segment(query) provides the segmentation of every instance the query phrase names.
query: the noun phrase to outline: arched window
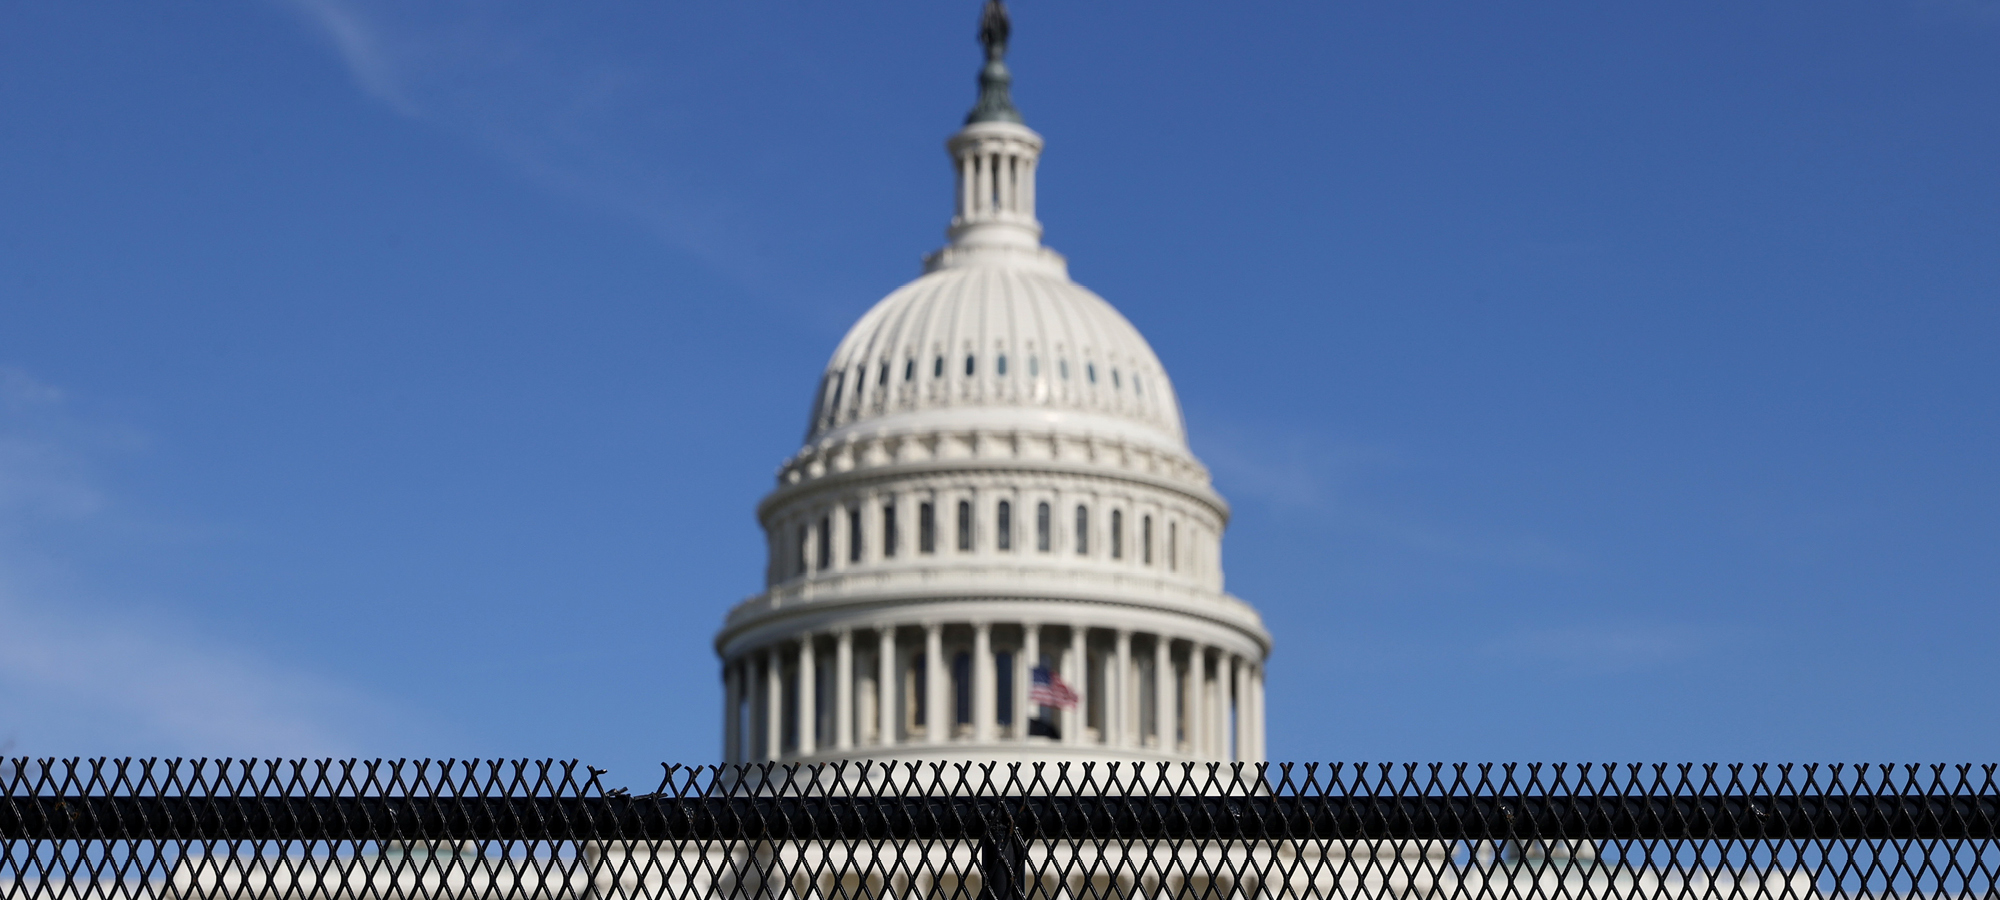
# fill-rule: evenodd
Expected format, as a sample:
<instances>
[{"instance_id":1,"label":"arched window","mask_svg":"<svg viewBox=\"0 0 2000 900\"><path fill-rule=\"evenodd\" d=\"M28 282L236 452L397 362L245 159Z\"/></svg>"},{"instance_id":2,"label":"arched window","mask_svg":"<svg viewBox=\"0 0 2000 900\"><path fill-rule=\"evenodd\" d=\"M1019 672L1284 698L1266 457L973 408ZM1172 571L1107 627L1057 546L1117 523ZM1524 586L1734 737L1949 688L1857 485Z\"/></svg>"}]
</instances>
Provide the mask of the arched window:
<instances>
[{"instance_id":1,"label":"arched window","mask_svg":"<svg viewBox=\"0 0 2000 900\"><path fill-rule=\"evenodd\" d=\"M1028 376L1031 378L1038 377L1039 371L1038 356L1031 355L1028 362Z\"/></svg>"},{"instance_id":2,"label":"arched window","mask_svg":"<svg viewBox=\"0 0 2000 900\"><path fill-rule=\"evenodd\" d=\"M1036 549L1040 552L1049 552L1051 548L1051 532L1052 528L1050 503L1042 502L1037 505L1036 514Z\"/></svg>"},{"instance_id":3,"label":"arched window","mask_svg":"<svg viewBox=\"0 0 2000 900\"><path fill-rule=\"evenodd\" d=\"M1141 530L1141 558L1142 564L1149 565L1153 563L1152 539L1153 521L1151 515L1146 515L1142 517Z\"/></svg>"},{"instance_id":4,"label":"arched window","mask_svg":"<svg viewBox=\"0 0 2000 900\"><path fill-rule=\"evenodd\" d=\"M804 523L797 527L795 550L795 574L804 575L808 570L807 559L809 532L809 528Z\"/></svg>"},{"instance_id":5,"label":"arched window","mask_svg":"<svg viewBox=\"0 0 2000 900\"><path fill-rule=\"evenodd\" d=\"M896 506L891 502L884 504L882 511L882 553L885 558L893 558L896 554L899 542L898 537Z\"/></svg>"},{"instance_id":6,"label":"arched window","mask_svg":"<svg viewBox=\"0 0 2000 900\"><path fill-rule=\"evenodd\" d=\"M965 358L964 369L964 374L968 377L975 375L975 356L968 354Z\"/></svg>"},{"instance_id":7,"label":"arched window","mask_svg":"<svg viewBox=\"0 0 2000 900\"><path fill-rule=\"evenodd\" d=\"M817 569L824 570L830 567L832 560L832 540L829 516L821 516L818 522L817 557Z\"/></svg>"},{"instance_id":8,"label":"arched window","mask_svg":"<svg viewBox=\"0 0 2000 900\"><path fill-rule=\"evenodd\" d=\"M957 506L957 519L956 523L957 547L958 551L969 551L973 549L973 533L972 510L970 502L966 501L960 501Z\"/></svg>"},{"instance_id":9,"label":"arched window","mask_svg":"<svg viewBox=\"0 0 2000 900\"><path fill-rule=\"evenodd\" d=\"M1005 354L1000 354L996 359L996 375L1004 377L1007 373L1007 358Z\"/></svg>"},{"instance_id":10,"label":"arched window","mask_svg":"<svg viewBox=\"0 0 2000 900\"><path fill-rule=\"evenodd\" d=\"M1092 384L1095 384L1097 380L1094 363L1086 363L1086 373L1088 381Z\"/></svg>"},{"instance_id":11,"label":"arched window","mask_svg":"<svg viewBox=\"0 0 2000 900\"><path fill-rule=\"evenodd\" d=\"M1110 517L1110 556L1114 559L1122 558L1123 531L1122 526L1122 510L1112 510Z\"/></svg>"},{"instance_id":12,"label":"arched window","mask_svg":"<svg viewBox=\"0 0 2000 900\"><path fill-rule=\"evenodd\" d=\"M862 524L862 514L859 506L848 509L848 515L849 561L857 563L861 561L863 549Z\"/></svg>"},{"instance_id":13,"label":"arched window","mask_svg":"<svg viewBox=\"0 0 2000 900\"><path fill-rule=\"evenodd\" d=\"M942 378L943 376L945 361L942 355L935 357L933 369L933 378Z\"/></svg>"},{"instance_id":14,"label":"arched window","mask_svg":"<svg viewBox=\"0 0 2000 900\"><path fill-rule=\"evenodd\" d=\"M886 386L889 379L890 364L887 360L883 360L880 365L878 380L878 386Z\"/></svg>"},{"instance_id":15,"label":"arched window","mask_svg":"<svg viewBox=\"0 0 2000 900\"><path fill-rule=\"evenodd\" d=\"M1011 551L1011 505L1009 501L1002 500L997 504L996 525L996 549L1003 551Z\"/></svg>"},{"instance_id":16,"label":"arched window","mask_svg":"<svg viewBox=\"0 0 2000 900\"><path fill-rule=\"evenodd\" d=\"M910 381L914 379L914 359L908 359L906 363L903 376L903 380Z\"/></svg>"},{"instance_id":17,"label":"arched window","mask_svg":"<svg viewBox=\"0 0 2000 900\"><path fill-rule=\"evenodd\" d=\"M1070 376L1066 358L1059 361L1059 371L1060 377L1064 380L1068 380Z\"/></svg>"},{"instance_id":18,"label":"arched window","mask_svg":"<svg viewBox=\"0 0 2000 900\"><path fill-rule=\"evenodd\" d=\"M1089 546L1088 537L1088 512L1086 506L1078 505L1075 512L1075 546L1077 555L1087 555Z\"/></svg>"},{"instance_id":19,"label":"arched window","mask_svg":"<svg viewBox=\"0 0 2000 900\"><path fill-rule=\"evenodd\" d=\"M935 553L935 516L934 503L924 502L919 505L919 553Z\"/></svg>"},{"instance_id":20,"label":"arched window","mask_svg":"<svg viewBox=\"0 0 2000 900\"><path fill-rule=\"evenodd\" d=\"M1171 571L1177 570L1177 523L1170 522L1168 527L1166 552L1168 566Z\"/></svg>"}]
</instances>

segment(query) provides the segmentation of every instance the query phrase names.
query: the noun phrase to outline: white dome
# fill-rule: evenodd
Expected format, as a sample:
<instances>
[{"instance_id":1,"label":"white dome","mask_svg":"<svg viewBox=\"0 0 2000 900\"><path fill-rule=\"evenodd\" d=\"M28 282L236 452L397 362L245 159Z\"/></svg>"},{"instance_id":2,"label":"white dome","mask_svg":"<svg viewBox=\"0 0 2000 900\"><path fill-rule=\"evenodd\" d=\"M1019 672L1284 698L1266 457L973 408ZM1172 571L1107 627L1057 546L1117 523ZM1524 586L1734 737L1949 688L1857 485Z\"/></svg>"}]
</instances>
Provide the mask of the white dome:
<instances>
[{"instance_id":1,"label":"white dome","mask_svg":"<svg viewBox=\"0 0 2000 900\"><path fill-rule=\"evenodd\" d=\"M1173 388L1155 353L1136 329L1105 300L1066 277L1059 260L996 252L953 259L887 296L857 322L830 358L814 407L806 442L833 442L859 431L935 430L941 426L1085 433L1186 452L1185 436Z\"/></svg>"}]
</instances>

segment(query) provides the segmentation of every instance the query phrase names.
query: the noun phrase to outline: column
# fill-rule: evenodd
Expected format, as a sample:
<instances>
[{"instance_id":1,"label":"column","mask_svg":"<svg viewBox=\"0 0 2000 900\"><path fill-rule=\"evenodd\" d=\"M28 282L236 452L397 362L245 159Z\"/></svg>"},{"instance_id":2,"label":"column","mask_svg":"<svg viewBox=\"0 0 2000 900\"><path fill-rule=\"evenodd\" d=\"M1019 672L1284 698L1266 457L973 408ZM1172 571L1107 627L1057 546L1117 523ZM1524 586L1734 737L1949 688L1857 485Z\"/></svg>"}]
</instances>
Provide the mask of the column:
<instances>
[{"instance_id":1,"label":"column","mask_svg":"<svg viewBox=\"0 0 2000 900\"><path fill-rule=\"evenodd\" d=\"M837 632L835 666L835 730L834 739L836 749L843 751L850 750L854 746L853 683L853 635L851 629L843 628Z\"/></svg>"},{"instance_id":2,"label":"column","mask_svg":"<svg viewBox=\"0 0 2000 900\"><path fill-rule=\"evenodd\" d=\"M1264 675L1261 662L1248 675L1248 685L1250 689L1250 705L1252 726L1249 732L1252 748L1248 758L1253 762L1266 762L1266 740L1264 714L1264 694L1265 688Z\"/></svg>"},{"instance_id":3,"label":"column","mask_svg":"<svg viewBox=\"0 0 2000 900\"><path fill-rule=\"evenodd\" d=\"M741 669L738 660L732 659L724 664L725 699L723 755L725 764L742 762L740 707L742 694Z\"/></svg>"},{"instance_id":4,"label":"column","mask_svg":"<svg viewBox=\"0 0 2000 900\"><path fill-rule=\"evenodd\" d=\"M1207 758L1208 743L1206 706L1207 702L1206 679L1206 648L1198 644L1190 644L1188 670L1186 674L1187 684L1184 699L1187 717L1187 737L1192 755L1197 758Z\"/></svg>"},{"instance_id":5,"label":"column","mask_svg":"<svg viewBox=\"0 0 2000 900\"><path fill-rule=\"evenodd\" d=\"M1032 669L1040 664L1039 626L1035 624L1023 624L1023 645L1016 661L1016 687L1014 695L1016 739L1027 738L1028 720L1039 712L1039 708L1030 703L1028 696L1032 688Z\"/></svg>"},{"instance_id":6,"label":"column","mask_svg":"<svg viewBox=\"0 0 2000 900\"><path fill-rule=\"evenodd\" d=\"M985 154L979 153L974 155L975 188L974 207L975 213L982 214L988 212L991 204L990 198L991 190L991 170Z\"/></svg>"},{"instance_id":7,"label":"column","mask_svg":"<svg viewBox=\"0 0 2000 900\"><path fill-rule=\"evenodd\" d=\"M800 636L800 645L797 656L798 674L798 705L796 709L798 738L797 755L801 757L812 754L816 750L817 702L817 668L814 636L809 633Z\"/></svg>"},{"instance_id":8,"label":"column","mask_svg":"<svg viewBox=\"0 0 2000 900\"><path fill-rule=\"evenodd\" d=\"M947 724L949 713L944 704L944 684L947 679L947 672L942 659L942 624L933 622L925 624L925 684L926 740L931 743L943 743L948 735Z\"/></svg>"},{"instance_id":9,"label":"column","mask_svg":"<svg viewBox=\"0 0 2000 900\"><path fill-rule=\"evenodd\" d=\"M1172 698L1174 693L1173 670L1171 659L1171 642L1165 634L1155 635L1154 648L1154 705L1155 748L1163 752L1173 752L1175 724L1172 714Z\"/></svg>"},{"instance_id":10,"label":"column","mask_svg":"<svg viewBox=\"0 0 2000 900\"><path fill-rule=\"evenodd\" d=\"M764 652L765 711L762 724L765 730L765 759L774 761L780 758L782 737L782 677L781 660L775 645Z\"/></svg>"},{"instance_id":11,"label":"column","mask_svg":"<svg viewBox=\"0 0 2000 900\"><path fill-rule=\"evenodd\" d=\"M1087 721L1087 706L1089 694L1086 631L1081 624L1071 624L1070 629L1070 647L1063 666L1068 681L1078 697L1077 706L1064 714L1063 741L1069 744L1080 744L1084 742L1084 733Z\"/></svg>"},{"instance_id":12,"label":"column","mask_svg":"<svg viewBox=\"0 0 2000 900\"><path fill-rule=\"evenodd\" d=\"M1110 746L1129 747L1137 743L1135 739L1136 725L1133 669L1131 654L1131 631L1119 628L1115 634L1115 659L1110 677L1107 681L1105 695L1109 703L1105 722L1111 733L1107 736Z\"/></svg>"},{"instance_id":13,"label":"column","mask_svg":"<svg viewBox=\"0 0 2000 900\"><path fill-rule=\"evenodd\" d=\"M974 740L983 743L992 741L996 717L995 664L991 644L991 623L982 621L974 624L973 673L973 710Z\"/></svg>"},{"instance_id":14,"label":"column","mask_svg":"<svg viewBox=\"0 0 2000 900\"><path fill-rule=\"evenodd\" d=\"M896 659L895 626L886 624L878 631L877 683L879 727L877 744L881 746L889 746L895 743L898 729L896 714Z\"/></svg>"},{"instance_id":15,"label":"column","mask_svg":"<svg viewBox=\"0 0 2000 900\"><path fill-rule=\"evenodd\" d=\"M1240 763L1244 757L1244 704L1238 691L1244 672L1244 660L1235 654L1230 654L1230 666L1217 675L1227 679L1222 685L1222 720L1230 729L1222 739L1235 745L1223 756ZM1230 716L1230 710L1234 710L1234 716Z\"/></svg>"},{"instance_id":16,"label":"column","mask_svg":"<svg viewBox=\"0 0 2000 900\"><path fill-rule=\"evenodd\" d=\"M970 219L974 212L973 200L976 190L976 177L975 156L968 155L960 160L960 195L959 214L962 219Z\"/></svg>"}]
</instances>

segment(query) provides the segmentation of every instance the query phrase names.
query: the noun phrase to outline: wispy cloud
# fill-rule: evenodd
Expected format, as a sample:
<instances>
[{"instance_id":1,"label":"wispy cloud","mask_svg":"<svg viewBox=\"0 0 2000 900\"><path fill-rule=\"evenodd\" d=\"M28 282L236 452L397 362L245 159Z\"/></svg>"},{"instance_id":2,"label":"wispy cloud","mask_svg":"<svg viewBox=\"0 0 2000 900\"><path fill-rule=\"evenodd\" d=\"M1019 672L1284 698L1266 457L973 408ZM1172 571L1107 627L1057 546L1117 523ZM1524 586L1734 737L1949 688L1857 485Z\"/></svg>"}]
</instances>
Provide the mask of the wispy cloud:
<instances>
[{"instance_id":1,"label":"wispy cloud","mask_svg":"<svg viewBox=\"0 0 2000 900\"><path fill-rule=\"evenodd\" d=\"M421 113L400 82L397 61L386 41L384 31L362 7L339 0L284 0L307 18L329 41L339 55L358 86L366 93L406 116L415 117Z\"/></svg>"},{"instance_id":2,"label":"wispy cloud","mask_svg":"<svg viewBox=\"0 0 2000 900\"><path fill-rule=\"evenodd\" d=\"M330 680L273 662L251 648L234 646L203 633L197 616L141 613L130 598L109 597L94 589L90 578L63 565L68 535L110 535L115 544L148 530L117 527L125 512L92 472L105 447L131 446L130 435L82 421L69 411L66 393L17 369L0 368L0 699L0 742L12 741L19 752L164 752L206 754L337 754L353 752L367 735L381 732L394 709Z\"/></svg>"},{"instance_id":3,"label":"wispy cloud","mask_svg":"<svg viewBox=\"0 0 2000 900\"><path fill-rule=\"evenodd\" d=\"M759 246L756 216L712 180L684 170L672 149L700 129L676 118L676 86L657 61L581 51L553 35L536 33L536 17L547 11L486 4L411 4L370 0L278 0L293 9L337 52L358 87L397 112L459 137L503 162L524 180L555 196L637 221L664 241L763 295L786 293L771 276L783 261Z\"/></svg>"},{"instance_id":4,"label":"wispy cloud","mask_svg":"<svg viewBox=\"0 0 2000 900\"><path fill-rule=\"evenodd\" d=\"M1456 561L1545 570L1573 569L1584 563L1579 553L1544 535L1497 529L1476 533L1435 523L1380 499L1365 499L1361 483L1381 480L1409 463L1391 447L1337 439L1288 427L1255 427L1232 423L1204 430L1200 450L1206 462L1214 469L1222 486L1238 500L1254 500L1281 510L1312 510L1332 528L1379 537L1422 554Z\"/></svg>"}]
</instances>

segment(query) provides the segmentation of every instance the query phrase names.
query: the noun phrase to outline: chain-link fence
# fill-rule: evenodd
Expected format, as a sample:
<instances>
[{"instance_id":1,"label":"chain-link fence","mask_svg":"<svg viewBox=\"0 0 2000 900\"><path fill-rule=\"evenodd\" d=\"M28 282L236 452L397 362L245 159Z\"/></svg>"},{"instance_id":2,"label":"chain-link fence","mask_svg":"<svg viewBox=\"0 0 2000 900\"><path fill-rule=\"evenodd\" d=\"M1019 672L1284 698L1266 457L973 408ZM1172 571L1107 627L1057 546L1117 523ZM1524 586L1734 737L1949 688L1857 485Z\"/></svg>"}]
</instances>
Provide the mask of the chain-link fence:
<instances>
[{"instance_id":1,"label":"chain-link fence","mask_svg":"<svg viewBox=\"0 0 2000 900\"><path fill-rule=\"evenodd\" d=\"M1994 766L1230 765L835 765L812 767L667 767L657 788L640 794L605 784L603 772L568 761L441 761L23 760L0 762L0 900L115 897L211 898L716 898L1048 900L1059 898L1615 898L2000 897L2000 794Z\"/></svg>"}]
</instances>

